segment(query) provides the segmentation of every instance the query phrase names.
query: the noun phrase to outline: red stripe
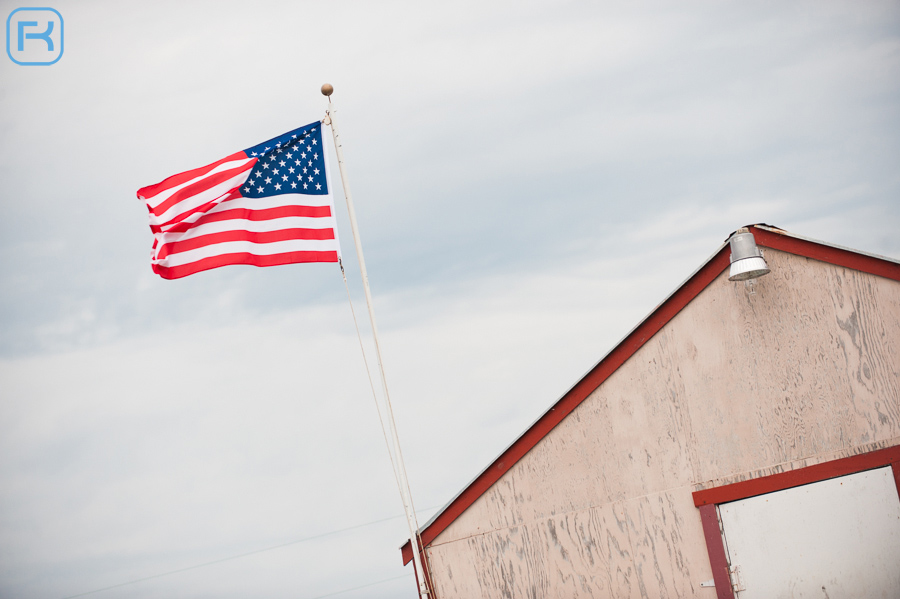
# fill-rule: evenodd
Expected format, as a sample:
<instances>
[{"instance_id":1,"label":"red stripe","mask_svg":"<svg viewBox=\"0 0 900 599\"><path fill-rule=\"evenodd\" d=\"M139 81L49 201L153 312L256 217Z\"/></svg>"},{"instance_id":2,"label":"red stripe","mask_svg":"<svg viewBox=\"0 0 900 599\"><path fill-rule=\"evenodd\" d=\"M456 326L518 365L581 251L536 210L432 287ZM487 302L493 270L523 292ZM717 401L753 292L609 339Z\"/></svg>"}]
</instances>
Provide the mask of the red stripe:
<instances>
[{"instance_id":1,"label":"red stripe","mask_svg":"<svg viewBox=\"0 0 900 599\"><path fill-rule=\"evenodd\" d=\"M238 219L257 222L288 217L305 217L322 218L332 216L330 206L283 206L266 209L257 210L245 208L239 208L219 211L207 214L192 223L181 223L166 229L166 232L184 232L203 224Z\"/></svg>"},{"instance_id":2,"label":"red stripe","mask_svg":"<svg viewBox=\"0 0 900 599\"><path fill-rule=\"evenodd\" d=\"M264 267L300 263L325 262L338 262L337 251L302 251L262 256L246 253L224 254L203 259L196 262L174 267L166 267L152 264L153 271L164 279L176 279L199 272L224 266L241 264Z\"/></svg>"},{"instance_id":3,"label":"red stripe","mask_svg":"<svg viewBox=\"0 0 900 599\"><path fill-rule=\"evenodd\" d=\"M213 233L181 241L170 242L163 245L157 257L160 261L170 255L220 243L239 241L246 241L256 243L269 243L294 240L329 240L334 239L333 229L320 229L294 228L263 232L255 232L243 230L236 230Z\"/></svg>"},{"instance_id":4,"label":"red stripe","mask_svg":"<svg viewBox=\"0 0 900 599\"><path fill-rule=\"evenodd\" d=\"M151 213L157 216L163 214L173 206L184 200L207 191L213 187L234 177L235 175L252 170L256 162L255 160L244 165L213 174L181 189L165 201L154 208L150 209ZM240 184L235 186L231 189L239 188Z\"/></svg>"},{"instance_id":5,"label":"red stripe","mask_svg":"<svg viewBox=\"0 0 900 599\"><path fill-rule=\"evenodd\" d=\"M137 195L139 199L149 199L162 192L182 184L195 178L204 175L221 164L235 160L248 158L245 152L241 151L233 154L214 163L171 176L159 183L142 188L138 190Z\"/></svg>"}]
</instances>

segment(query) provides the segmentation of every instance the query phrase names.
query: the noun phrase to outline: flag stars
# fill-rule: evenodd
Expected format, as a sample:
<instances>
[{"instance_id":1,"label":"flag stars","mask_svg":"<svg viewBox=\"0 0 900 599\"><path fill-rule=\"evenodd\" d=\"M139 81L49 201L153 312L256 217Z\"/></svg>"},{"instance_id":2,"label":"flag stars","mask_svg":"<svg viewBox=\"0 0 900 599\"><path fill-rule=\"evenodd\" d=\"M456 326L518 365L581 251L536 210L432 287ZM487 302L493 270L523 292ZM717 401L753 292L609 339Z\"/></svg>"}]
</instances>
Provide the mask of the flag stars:
<instances>
[{"instance_id":1,"label":"flag stars","mask_svg":"<svg viewBox=\"0 0 900 599\"><path fill-rule=\"evenodd\" d=\"M318 151L323 144L318 128L306 131L287 134L270 141L264 146L256 146L246 152L246 156L256 159L247 181L238 189L248 197L267 197L286 193L305 194L318 194L327 193L328 186L325 177L324 157Z\"/></svg>"}]
</instances>

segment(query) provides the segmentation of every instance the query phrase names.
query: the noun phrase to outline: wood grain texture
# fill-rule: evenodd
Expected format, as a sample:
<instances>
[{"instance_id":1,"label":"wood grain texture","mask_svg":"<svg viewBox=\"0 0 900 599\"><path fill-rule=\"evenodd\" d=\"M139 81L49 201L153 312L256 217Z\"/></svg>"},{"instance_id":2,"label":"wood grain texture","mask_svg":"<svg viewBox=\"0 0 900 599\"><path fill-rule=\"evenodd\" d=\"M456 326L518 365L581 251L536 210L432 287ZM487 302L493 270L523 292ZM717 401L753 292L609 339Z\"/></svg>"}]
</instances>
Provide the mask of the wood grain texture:
<instances>
[{"instance_id":1,"label":"wood grain texture","mask_svg":"<svg viewBox=\"0 0 900 599\"><path fill-rule=\"evenodd\" d=\"M691 491L724 481L733 482L900 442L900 285L895 281L770 249L764 251L772 272L749 286L729 282L722 273L436 538L429 549L438 597L712 597L715 593L697 584L711 577L699 515L690 498Z\"/></svg>"},{"instance_id":2,"label":"wood grain texture","mask_svg":"<svg viewBox=\"0 0 900 599\"><path fill-rule=\"evenodd\" d=\"M703 543L702 525L695 515L689 486L675 490L562 515L471 537L465 540L433 545L428 551L439 598L465 597L598 598L714 597L714 592L699 588L699 583L712 577Z\"/></svg>"},{"instance_id":3,"label":"wood grain texture","mask_svg":"<svg viewBox=\"0 0 900 599\"><path fill-rule=\"evenodd\" d=\"M637 583L640 597L668 599L694 597L715 598L714 590L699 587L699 583L713 577L706 551L702 523L686 487L670 491L636 498L625 502L629 534L634 553L635 579Z\"/></svg>"},{"instance_id":4,"label":"wood grain texture","mask_svg":"<svg viewBox=\"0 0 900 599\"><path fill-rule=\"evenodd\" d=\"M608 506L566 514L476 536L460 541L432 546L429 550L438 598L460 597L549 598L565 599L583 597L639 597L634 577L628 527L622 505Z\"/></svg>"},{"instance_id":5,"label":"wood grain texture","mask_svg":"<svg viewBox=\"0 0 900 599\"><path fill-rule=\"evenodd\" d=\"M742 285L733 285L722 277L671 322L666 332L675 335L682 347L678 351L692 394L688 401L692 438L690 443L695 481L704 481L896 437L900 423L900 286L897 282L769 249L765 254L773 273L758 280L753 295Z\"/></svg>"},{"instance_id":6,"label":"wood grain texture","mask_svg":"<svg viewBox=\"0 0 900 599\"><path fill-rule=\"evenodd\" d=\"M638 368L622 368L524 457L459 518L443 531L435 542L443 543L492 530L511 527L557 514L581 510L662 490L692 484L692 472L687 443L687 412L683 404L685 393L684 384L663 339L661 345L649 344L639 352Z\"/></svg>"}]
</instances>

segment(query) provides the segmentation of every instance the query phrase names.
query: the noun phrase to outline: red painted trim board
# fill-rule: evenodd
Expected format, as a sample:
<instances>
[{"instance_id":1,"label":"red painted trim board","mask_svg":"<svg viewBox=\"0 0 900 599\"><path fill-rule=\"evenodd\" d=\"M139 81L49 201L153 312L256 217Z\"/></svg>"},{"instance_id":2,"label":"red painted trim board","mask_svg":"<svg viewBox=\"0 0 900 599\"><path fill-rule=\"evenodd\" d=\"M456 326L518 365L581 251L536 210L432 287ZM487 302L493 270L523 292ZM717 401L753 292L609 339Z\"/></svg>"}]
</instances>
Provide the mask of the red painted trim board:
<instances>
[{"instance_id":1,"label":"red painted trim board","mask_svg":"<svg viewBox=\"0 0 900 599\"><path fill-rule=\"evenodd\" d=\"M755 240L759 246L764 246L828 263L895 280L900 281L900 264L865 254L858 253L851 250L816 243L812 241L777 233L767 229L756 227L751 227Z\"/></svg>"},{"instance_id":2,"label":"red painted trim board","mask_svg":"<svg viewBox=\"0 0 900 599\"><path fill-rule=\"evenodd\" d=\"M760 495L889 465L894 465L895 481L900 465L900 445L889 448L849 457L753 479L699 491L693 493L695 506L719 504ZM900 484L897 491L900 493Z\"/></svg>"},{"instance_id":3,"label":"red painted trim board","mask_svg":"<svg viewBox=\"0 0 900 599\"><path fill-rule=\"evenodd\" d=\"M711 566L716 591L718 599L734 599L734 595L729 572L729 567L719 524L717 510L715 505L704 505L699 508Z\"/></svg>"}]
</instances>

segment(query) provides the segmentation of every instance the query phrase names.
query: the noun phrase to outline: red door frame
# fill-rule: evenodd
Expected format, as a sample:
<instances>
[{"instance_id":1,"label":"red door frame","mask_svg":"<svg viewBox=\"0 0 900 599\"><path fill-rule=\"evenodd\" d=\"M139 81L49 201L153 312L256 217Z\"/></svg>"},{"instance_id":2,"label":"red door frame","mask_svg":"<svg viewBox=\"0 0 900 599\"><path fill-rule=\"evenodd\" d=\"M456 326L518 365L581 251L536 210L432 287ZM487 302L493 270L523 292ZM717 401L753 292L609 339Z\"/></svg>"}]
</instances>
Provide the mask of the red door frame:
<instances>
[{"instance_id":1,"label":"red door frame","mask_svg":"<svg viewBox=\"0 0 900 599\"><path fill-rule=\"evenodd\" d=\"M728 570L728 561L721 533L717 511L717 505L865 471L891 465L897 492L900 497L900 445L887 448L749 480L699 491L693 493L694 505L699 508L717 595L717 599L735 599Z\"/></svg>"}]
</instances>

